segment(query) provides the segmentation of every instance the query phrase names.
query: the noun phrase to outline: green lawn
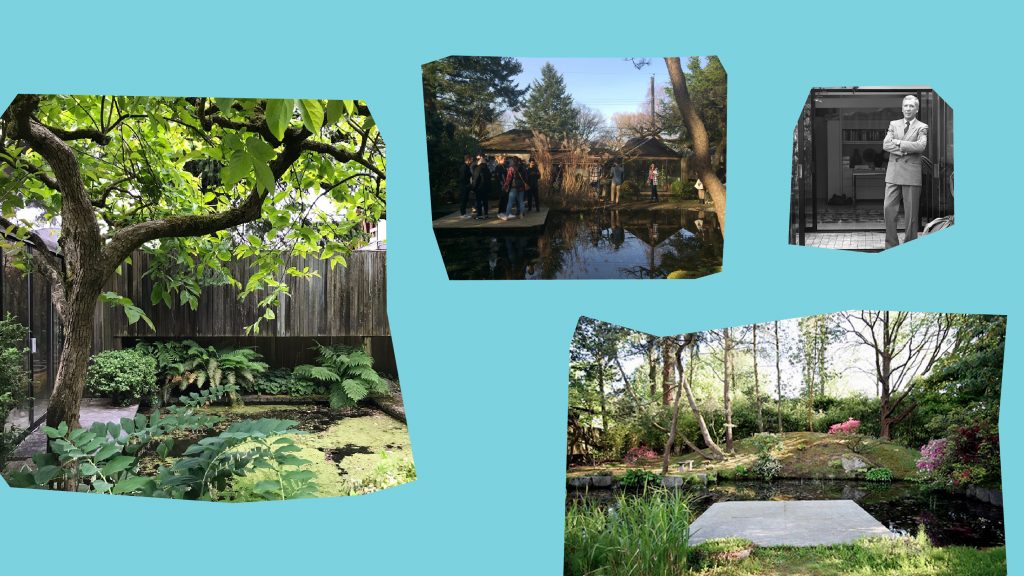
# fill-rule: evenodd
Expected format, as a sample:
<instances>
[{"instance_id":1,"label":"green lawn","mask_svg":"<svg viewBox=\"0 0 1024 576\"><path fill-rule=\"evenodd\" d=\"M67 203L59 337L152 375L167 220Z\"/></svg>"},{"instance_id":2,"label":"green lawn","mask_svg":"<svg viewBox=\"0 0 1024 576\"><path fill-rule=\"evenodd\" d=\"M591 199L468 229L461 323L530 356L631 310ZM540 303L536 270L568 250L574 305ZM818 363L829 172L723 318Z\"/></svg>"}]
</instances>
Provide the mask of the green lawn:
<instances>
[{"instance_id":1,"label":"green lawn","mask_svg":"<svg viewBox=\"0 0 1024 576\"><path fill-rule=\"evenodd\" d=\"M1005 547L978 549L963 547L934 548L923 538L901 538L897 539L865 540L849 545L836 546L756 548L748 558L739 561L692 569L691 574L698 576L767 576L771 575L810 576L1005 576L1007 572Z\"/></svg>"}]
</instances>

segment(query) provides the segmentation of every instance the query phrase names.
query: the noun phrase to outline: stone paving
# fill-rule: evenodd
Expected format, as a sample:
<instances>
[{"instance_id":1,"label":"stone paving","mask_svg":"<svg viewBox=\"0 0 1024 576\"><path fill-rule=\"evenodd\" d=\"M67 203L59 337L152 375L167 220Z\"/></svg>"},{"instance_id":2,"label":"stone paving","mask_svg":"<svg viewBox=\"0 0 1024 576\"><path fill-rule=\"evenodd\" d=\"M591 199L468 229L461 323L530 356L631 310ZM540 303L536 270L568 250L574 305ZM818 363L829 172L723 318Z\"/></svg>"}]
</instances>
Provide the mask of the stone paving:
<instances>
[{"instance_id":1,"label":"stone paving","mask_svg":"<svg viewBox=\"0 0 1024 576\"><path fill-rule=\"evenodd\" d=\"M721 502L714 504L690 525L690 545L695 545L710 539L735 537L748 539L759 546L804 546L846 544L864 537L892 537L892 533L883 525L852 500L818 500L814 501L741 501Z\"/></svg>"},{"instance_id":2,"label":"stone paving","mask_svg":"<svg viewBox=\"0 0 1024 576\"><path fill-rule=\"evenodd\" d=\"M121 418L134 418L138 410L138 404L127 407L111 406L109 399L83 399L80 408L79 420L82 428L87 428L97 422L119 422ZM18 459L25 460L31 459L32 455L46 451L47 439L41 427L34 431L19 444L14 453L12 460Z\"/></svg>"}]
</instances>

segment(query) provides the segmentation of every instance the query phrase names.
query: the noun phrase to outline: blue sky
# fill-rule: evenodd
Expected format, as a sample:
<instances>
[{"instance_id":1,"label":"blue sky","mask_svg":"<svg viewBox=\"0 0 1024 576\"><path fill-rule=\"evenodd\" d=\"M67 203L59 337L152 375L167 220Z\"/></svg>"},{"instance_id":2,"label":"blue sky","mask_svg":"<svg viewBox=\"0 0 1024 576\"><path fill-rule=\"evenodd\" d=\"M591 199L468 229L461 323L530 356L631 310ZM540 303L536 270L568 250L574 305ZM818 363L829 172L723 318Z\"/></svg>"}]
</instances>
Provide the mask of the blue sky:
<instances>
[{"instance_id":1,"label":"blue sky","mask_svg":"<svg viewBox=\"0 0 1024 576\"><path fill-rule=\"evenodd\" d=\"M663 58L651 58L649 65L639 70L629 61L623 58L516 58L523 64L523 72L516 77L516 82L522 86L528 85L540 76L540 71L546 62L550 62L564 78L568 90L575 102L600 111L608 124L615 112L635 112L643 104L649 101L649 87L651 74L655 77L656 90L660 92L663 86L670 82ZM686 57L682 57L685 66Z\"/></svg>"}]
</instances>

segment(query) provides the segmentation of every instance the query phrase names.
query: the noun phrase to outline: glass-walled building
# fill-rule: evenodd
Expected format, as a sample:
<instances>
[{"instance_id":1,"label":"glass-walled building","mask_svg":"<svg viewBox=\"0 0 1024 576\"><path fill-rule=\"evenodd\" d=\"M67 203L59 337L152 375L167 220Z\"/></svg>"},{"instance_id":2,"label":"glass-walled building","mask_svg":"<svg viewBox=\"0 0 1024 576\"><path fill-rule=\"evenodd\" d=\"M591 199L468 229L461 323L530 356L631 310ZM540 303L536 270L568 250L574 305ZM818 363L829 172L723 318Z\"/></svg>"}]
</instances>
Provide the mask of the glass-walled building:
<instances>
[{"instance_id":1,"label":"glass-walled building","mask_svg":"<svg viewBox=\"0 0 1024 576\"><path fill-rule=\"evenodd\" d=\"M795 129L791 199L790 243L806 245L809 234L864 232L884 232L883 207L886 167L889 155L881 149L890 121L903 118L902 103L905 96L914 95L921 101L917 119L928 125L928 145L922 156L922 186L920 199L918 231L934 219L953 215L953 123L952 110L935 91L925 87L851 87L847 88L814 88L808 97ZM900 232L906 229L902 213L896 223Z\"/></svg>"},{"instance_id":2,"label":"glass-walled building","mask_svg":"<svg viewBox=\"0 0 1024 576\"><path fill-rule=\"evenodd\" d=\"M52 392L59 358L61 337L57 316L52 304L50 286L44 276L25 264L37 248L33 246L25 246L29 257L26 261L24 251L19 247L20 255L8 250L0 249L0 260L3 266L0 276L0 318L10 313L14 319L29 328L29 338L24 344L28 351L25 355L25 367L30 373L29 389L25 391L29 400L11 414L7 422L21 430L28 430L45 418L47 405Z\"/></svg>"}]
</instances>

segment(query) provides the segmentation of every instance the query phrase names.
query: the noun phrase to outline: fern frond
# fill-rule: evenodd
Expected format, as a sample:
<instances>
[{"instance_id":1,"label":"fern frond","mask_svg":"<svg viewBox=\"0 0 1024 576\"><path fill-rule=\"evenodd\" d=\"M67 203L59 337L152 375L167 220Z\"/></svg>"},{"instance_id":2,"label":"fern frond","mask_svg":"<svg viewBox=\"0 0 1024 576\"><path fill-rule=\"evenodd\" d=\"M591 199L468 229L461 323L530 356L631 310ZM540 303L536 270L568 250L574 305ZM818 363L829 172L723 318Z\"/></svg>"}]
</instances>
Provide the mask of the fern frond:
<instances>
[{"instance_id":1,"label":"fern frond","mask_svg":"<svg viewBox=\"0 0 1024 576\"><path fill-rule=\"evenodd\" d=\"M354 403L363 399L367 396L369 392L366 386L360 381L353 379L346 379L341 382L341 386Z\"/></svg>"},{"instance_id":2,"label":"fern frond","mask_svg":"<svg viewBox=\"0 0 1024 576\"><path fill-rule=\"evenodd\" d=\"M337 382L342 379L338 374L329 368L325 367L309 365L301 365L296 367L293 371L295 375L312 379L324 382Z\"/></svg>"}]
</instances>

